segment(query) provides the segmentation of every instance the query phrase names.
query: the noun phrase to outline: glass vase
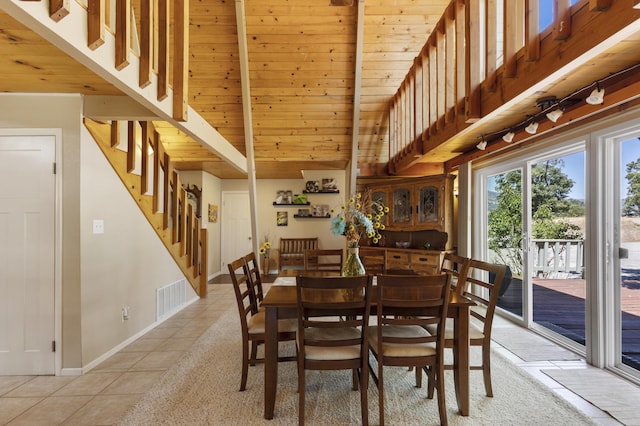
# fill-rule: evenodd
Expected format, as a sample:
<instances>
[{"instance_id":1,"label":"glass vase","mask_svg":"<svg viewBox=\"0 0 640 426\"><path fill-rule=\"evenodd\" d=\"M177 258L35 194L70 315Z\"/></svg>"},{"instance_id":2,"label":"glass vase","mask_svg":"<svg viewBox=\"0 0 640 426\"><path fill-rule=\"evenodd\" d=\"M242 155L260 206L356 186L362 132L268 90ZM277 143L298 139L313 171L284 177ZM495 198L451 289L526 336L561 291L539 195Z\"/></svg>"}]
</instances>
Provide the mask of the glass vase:
<instances>
[{"instance_id":1,"label":"glass vase","mask_svg":"<svg viewBox=\"0 0 640 426\"><path fill-rule=\"evenodd\" d=\"M359 247L347 247L347 257L343 265L342 272L342 276L360 276L365 275L365 269L359 257Z\"/></svg>"}]
</instances>

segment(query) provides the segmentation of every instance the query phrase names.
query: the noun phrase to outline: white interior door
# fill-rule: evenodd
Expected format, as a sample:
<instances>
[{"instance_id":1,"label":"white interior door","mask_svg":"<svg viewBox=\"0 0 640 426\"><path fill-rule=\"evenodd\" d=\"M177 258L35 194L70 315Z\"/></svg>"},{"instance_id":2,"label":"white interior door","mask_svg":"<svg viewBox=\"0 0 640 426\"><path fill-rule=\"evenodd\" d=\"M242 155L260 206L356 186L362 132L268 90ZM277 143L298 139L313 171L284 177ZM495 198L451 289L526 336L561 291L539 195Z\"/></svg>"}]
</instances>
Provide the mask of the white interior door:
<instances>
[{"instance_id":1,"label":"white interior door","mask_svg":"<svg viewBox=\"0 0 640 426\"><path fill-rule=\"evenodd\" d=\"M54 374L55 360L52 344L55 338L54 313L55 279L54 275L55 255L55 178L53 168L55 160L55 136L0 136L0 227L0 375L33 374L37 375Z\"/></svg>"},{"instance_id":2,"label":"white interior door","mask_svg":"<svg viewBox=\"0 0 640 426\"><path fill-rule=\"evenodd\" d=\"M221 269L224 274L228 269L227 264L245 255L253 250L252 243L252 234L249 195L247 191L222 192L221 233L221 260L222 262Z\"/></svg>"}]
</instances>

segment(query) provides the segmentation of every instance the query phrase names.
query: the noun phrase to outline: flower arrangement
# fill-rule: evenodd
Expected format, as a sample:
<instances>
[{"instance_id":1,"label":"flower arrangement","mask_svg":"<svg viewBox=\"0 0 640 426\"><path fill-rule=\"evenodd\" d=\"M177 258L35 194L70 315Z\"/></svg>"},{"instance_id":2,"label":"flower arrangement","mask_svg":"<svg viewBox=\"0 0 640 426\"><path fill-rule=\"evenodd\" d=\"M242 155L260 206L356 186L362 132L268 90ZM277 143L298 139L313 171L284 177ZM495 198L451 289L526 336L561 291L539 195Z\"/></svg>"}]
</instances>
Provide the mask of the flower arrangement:
<instances>
[{"instance_id":1,"label":"flower arrangement","mask_svg":"<svg viewBox=\"0 0 640 426\"><path fill-rule=\"evenodd\" d=\"M347 203L340 206L340 211L332 218L330 226L331 232L335 235L343 235L347 238L347 247L358 247L360 239L365 236L371 239L376 244L381 238L380 231L384 230L385 226L381 221L385 214L389 212L389 208L383 204L380 200L373 200L368 196L363 196L360 192L350 198ZM332 215L336 212L335 208L330 211Z\"/></svg>"},{"instance_id":2,"label":"flower arrangement","mask_svg":"<svg viewBox=\"0 0 640 426\"><path fill-rule=\"evenodd\" d=\"M264 257L262 258L268 259L271 246L268 235L265 235L263 243L261 244L259 248L259 253Z\"/></svg>"}]
</instances>

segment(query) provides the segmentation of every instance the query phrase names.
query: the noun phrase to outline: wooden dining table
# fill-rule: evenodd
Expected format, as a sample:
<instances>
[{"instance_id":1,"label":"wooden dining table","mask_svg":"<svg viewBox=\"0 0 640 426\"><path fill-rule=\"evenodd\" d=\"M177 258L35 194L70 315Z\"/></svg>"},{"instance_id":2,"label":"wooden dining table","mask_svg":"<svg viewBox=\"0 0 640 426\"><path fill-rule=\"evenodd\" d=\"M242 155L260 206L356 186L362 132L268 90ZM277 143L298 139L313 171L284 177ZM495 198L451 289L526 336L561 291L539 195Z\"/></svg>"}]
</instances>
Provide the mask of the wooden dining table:
<instances>
[{"instance_id":1,"label":"wooden dining table","mask_svg":"<svg viewBox=\"0 0 640 426\"><path fill-rule=\"evenodd\" d=\"M261 305L265 310L264 403L264 419L273 419L274 415L278 376L278 353L277 320L287 318L297 318L297 295L295 285L295 277L302 274L309 275L336 275L336 272L320 271L306 271L287 269L281 271L278 277L265 295ZM453 368L456 398L460 414L464 416L469 416L469 308L476 304L471 300L452 291L448 312L448 316L454 319Z\"/></svg>"}]
</instances>

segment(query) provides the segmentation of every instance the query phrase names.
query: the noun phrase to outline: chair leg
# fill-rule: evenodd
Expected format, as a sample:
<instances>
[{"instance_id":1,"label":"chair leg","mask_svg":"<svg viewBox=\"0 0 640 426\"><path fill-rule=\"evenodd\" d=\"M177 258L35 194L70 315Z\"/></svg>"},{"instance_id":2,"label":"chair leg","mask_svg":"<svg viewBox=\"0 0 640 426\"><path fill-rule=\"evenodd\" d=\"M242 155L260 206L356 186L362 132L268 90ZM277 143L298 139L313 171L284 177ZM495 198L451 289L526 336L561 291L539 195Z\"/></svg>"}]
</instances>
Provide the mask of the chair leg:
<instances>
[{"instance_id":1,"label":"chair leg","mask_svg":"<svg viewBox=\"0 0 640 426\"><path fill-rule=\"evenodd\" d=\"M353 391L357 391L358 389L358 381L359 383L358 371L357 369L353 369L352 372L352 389Z\"/></svg>"},{"instance_id":2,"label":"chair leg","mask_svg":"<svg viewBox=\"0 0 640 426\"><path fill-rule=\"evenodd\" d=\"M303 426L305 417L305 378L304 361L299 359L298 364L298 383L299 405L298 411L299 413L299 426Z\"/></svg>"},{"instance_id":3,"label":"chair leg","mask_svg":"<svg viewBox=\"0 0 640 426\"><path fill-rule=\"evenodd\" d=\"M437 387L437 391L438 407L440 418L440 422L441 426L447 426L447 410L444 391L444 372L442 368L440 368L436 371L436 367L432 367L434 374Z\"/></svg>"},{"instance_id":4,"label":"chair leg","mask_svg":"<svg viewBox=\"0 0 640 426\"><path fill-rule=\"evenodd\" d=\"M361 404L361 408L362 422L363 426L368 426L368 379L369 375L367 371L367 362L363 362L360 377L360 384Z\"/></svg>"},{"instance_id":5,"label":"chair leg","mask_svg":"<svg viewBox=\"0 0 640 426\"><path fill-rule=\"evenodd\" d=\"M493 397L492 385L491 378L491 355L490 348L489 344L485 344L482 349L483 355L483 359L482 361L483 365L483 369L482 367L486 394L489 397Z\"/></svg>"},{"instance_id":6,"label":"chair leg","mask_svg":"<svg viewBox=\"0 0 640 426\"><path fill-rule=\"evenodd\" d=\"M256 364L257 354L257 350L258 344L256 341L252 341L251 352L251 356L249 364L252 366L255 366Z\"/></svg>"},{"instance_id":7,"label":"chair leg","mask_svg":"<svg viewBox=\"0 0 640 426\"><path fill-rule=\"evenodd\" d=\"M244 391L246 389L246 385L248 373L249 361L249 342L244 339L242 346L242 365L241 378L240 391Z\"/></svg>"},{"instance_id":8,"label":"chair leg","mask_svg":"<svg viewBox=\"0 0 640 426\"><path fill-rule=\"evenodd\" d=\"M434 394L435 387L437 383L436 380L434 367L422 367L424 368L427 375L428 381L428 390L427 395L428 399L432 399Z\"/></svg>"},{"instance_id":9,"label":"chair leg","mask_svg":"<svg viewBox=\"0 0 640 426\"><path fill-rule=\"evenodd\" d=\"M421 368L418 366L415 367L416 386L417 388L421 388L422 386L422 368Z\"/></svg>"},{"instance_id":10,"label":"chair leg","mask_svg":"<svg viewBox=\"0 0 640 426\"><path fill-rule=\"evenodd\" d=\"M379 422L380 426L384 426L384 391L383 380L384 382L383 375L383 367L382 360L378 358L378 382L379 404Z\"/></svg>"}]
</instances>

